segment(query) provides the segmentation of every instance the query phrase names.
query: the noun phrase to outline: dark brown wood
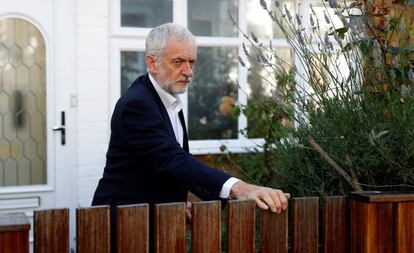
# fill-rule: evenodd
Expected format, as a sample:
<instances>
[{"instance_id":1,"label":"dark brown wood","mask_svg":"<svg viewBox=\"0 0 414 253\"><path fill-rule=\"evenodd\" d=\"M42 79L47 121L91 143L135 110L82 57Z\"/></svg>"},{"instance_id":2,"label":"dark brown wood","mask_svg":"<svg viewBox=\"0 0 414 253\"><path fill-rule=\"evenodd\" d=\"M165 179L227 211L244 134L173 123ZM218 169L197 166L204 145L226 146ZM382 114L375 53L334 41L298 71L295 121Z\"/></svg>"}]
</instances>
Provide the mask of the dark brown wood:
<instances>
[{"instance_id":1,"label":"dark brown wood","mask_svg":"<svg viewBox=\"0 0 414 253\"><path fill-rule=\"evenodd\" d=\"M364 220L364 203L359 201L354 201L353 199L350 203L351 207L351 216L350 218L351 222L350 226L351 234L351 252L354 253L360 253L364 252L364 225L365 227Z\"/></svg>"},{"instance_id":2,"label":"dark brown wood","mask_svg":"<svg viewBox=\"0 0 414 253\"><path fill-rule=\"evenodd\" d=\"M371 191L367 191L365 192L353 192L350 194L350 198L354 200L357 200L368 203L381 202L381 203L386 202L414 202L414 193L406 192L391 192Z\"/></svg>"},{"instance_id":3,"label":"dark brown wood","mask_svg":"<svg viewBox=\"0 0 414 253\"><path fill-rule=\"evenodd\" d=\"M159 204L155 205L154 224L155 240L155 253L186 253L186 240L185 236L186 217L185 213L186 205L185 203L172 203L168 204Z\"/></svg>"},{"instance_id":4,"label":"dark brown wood","mask_svg":"<svg viewBox=\"0 0 414 253\"><path fill-rule=\"evenodd\" d=\"M261 253L288 253L288 210L283 211L279 214L270 212L271 211L262 210L261 223Z\"/></svg>"},{"instance_id":5,"label":"dark brown wood","mask_svg":"<svg viewBox=\"0 0 414 253\"><path fill-rule=\"evenodd\" d=\"M139 205L117 206L117 253L125 253L129 252L131 253L140 252L145 253L149 252L149 208L148 204L139 204Z\"/></svg>"},{"instance_id":6,"label":"dark brown wood","mask_svg":"<svg viewBox=\"0 0 414 253\"><path fill-rule=\"evenodd\" d=\"M414 202L406 202L404 203L398 203L396 206L396 215L395 219L396 223L395 234L395 253L409 253L413 252L414 248Z\"/></svg>"},{"instance_id":7,"label":"dark brown wood","mask_svg":"<svg viewBox=\"0 0 414 253\"><path fill-rule=\"evenodd\" d=\"M408 252L412 252L414 248L414 193L404 192L363 192L361 193L351 193L351 252L355 253L364 252L362 253Z\"/></svg>"},{"instance_id":8,"label":"dark brown wood","mask_svg":"<svg viewBox=\"0 0 414 253\"><path fill-rule=\"evenodd\" d=\"M212 253L221 252L221 202L217 201L212 201L208 202L196 202L192 203L192 246L191 248L193 253Z\"/></svg>"},{"instance_id":9,"label":"dark brown wood","mask_svg":"<svg viewBox=\"0 0 414 253\"><path fill-rule=\"evenodd\" d=\"M96 207L80 208L76 209L76 219L77 253L93 253L97 252L102 253L110 253L110 210L109 206L94 206Z\"/></svg>"},{"instance_id":10,"label":"dark brown wood","mask_svg":"<svg viewBox=\"0 0 414 253\"><path fill-rule=\"evenodd\" d=\"M349 225L348 198L344 196L332 196L323 198L323 244L324 252L346 253L349 252L348 248L349 242Z\"/></svg>"},{"instance_id":11,"label":"dark brown wood","mask_svg":"<svg viewBox=\"0 0 414 253\"><path fill-rule=\"evenodd\" d=\"M319 212L319 206L318 208L319 199L316 197L308 197L304 198L294 198L293 200L292 227L293 231L292 240L292 253L318 253L319 235L318 236Z\"/></svg>"},{"instance_id":12,"label":"dark brown wood","mask_svg":"<svg viewBox=\"0 0 414 253\"><path fill-rule=\"evenodd\" d=\"M34 212L34 252L38 253L61 252L69 252L69 208L64 208L62 209L36 210Z\"/></svg>"},{"instance_id":13,"label":"dark brown wood","mask_svg":"<svg viewBox=\"0 0 414 253\"><path fill-rule=\"evenodd\" d=\"M364 203L364 253L388 253L393 252L393 233L392 228L394 227L393 212L393 203Z\"/></svg>"},{"instance_id":14,"label":"dark brown wood","mask_svg":"<svg viewBox=\"0 0 414 253\"><path fill-rule=\"evenodd\" d=\"M351 203L352 207L351 214L351 239L352 245L351 252L356 253L387 253L394 252L394 234L393 229L395 224L393 203L388 202L380 203L376 202L370 203L365 203L358 200L352 200Z\"/></svg>"},{"instance_id":15,"label":"dark brown wood","mask_svg":"<svg viewBox=\"0 0 414 253\"><path fill-rule=\"evenodd\" d=\"M27 253L29 252L29 239L30 221L24 213L12 213L8 214L0 214L0 252Z\"/></svg>"},{"instance_id":16,"label":"dark brown wood","mask_svg":"<svg viewBox=\"0 0 414 253\"><path fill-rule=\"evenodd\" d=\"M229 201L228 208L228 253L255 253L255 213L256 207L255 202L251 201Z\"/></svg>"},{"instance_id":17,"label":"dark brown wood","mask_svg":"<svg viewBox=\"0 0 414 253\"><path fill-rule=\"evenodd\" d=\"M4 231L0 232L0 252L4 252L23 253L29 253L29 233L27 230L26 232L22 231L11 231L9 232Z\"/></svg>"}]
</instances>

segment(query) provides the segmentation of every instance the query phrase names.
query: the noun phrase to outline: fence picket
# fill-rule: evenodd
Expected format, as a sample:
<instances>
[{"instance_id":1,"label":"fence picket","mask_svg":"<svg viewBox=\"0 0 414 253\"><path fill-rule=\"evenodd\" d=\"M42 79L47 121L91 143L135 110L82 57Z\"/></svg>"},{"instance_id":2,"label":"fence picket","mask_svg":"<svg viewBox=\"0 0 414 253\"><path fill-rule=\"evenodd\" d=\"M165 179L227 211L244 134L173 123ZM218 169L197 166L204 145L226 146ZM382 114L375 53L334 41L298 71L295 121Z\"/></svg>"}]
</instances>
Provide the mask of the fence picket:
<instances>
[{"instance_id":1,"label":"fence picket","mask_svg":"<svg viewBox=\"0 0 414 253\"><path fill-rule=\"evenodd\" d=\"M316 197L308 197L306 198L293 198L293 203L292 236L292 253L318 253L319 238L318 233L318 223L319 216L318 205L319 199Z\"/></svg>"},{"instance_id":2,"label":"fence picket","mask_svg":"<svg viewBox=\"0 0 414 253\"><path fill-rule=\"evenodd\" d=\"M193 253L212 253L221 252L221 202L217 201L211 201L207 202L196 202L192 203L192 246L191 248Z\"/></svg>"},{"instance_id":3,"label":"fence picket","mask_svg":"<svg viewBox=\"0 0 414 253\"><path fill-rule=\"evenodd\" d=\"M137 205L117 206L117 253L133 253L137 252L148 253L149 251L149 204L141 204Z\"/></svg>"},{"instance_id":4,"label":"fence picket","mask_svg":"<svg viewBox=\"0 0 414 253\"><path fill-rule=\"evenodd\" d=\"M273 213L269 211L262 211L261 234L261 240L262 238L261 247L261 253L288 253L288 212L287 210L277 214Z\"/></svg>"},{"instance_id":5,"label":"fence picket","mask_svg":"<svg viewBox=\"0 0 414 253\"><path fill-rule=\"evenodd\" d=\"M34 212L34 252L38 253L61 252L69 252L69 208L64 208L60 209L36 210Z\"/></svg>"},{"instance_id":6,"label":"fence picket","mask_svg":"<svg viewBox=\"0 0 414 253\"><path fill-rule=\"evenodd\" d=\"M102 253L110 253L110 210L109 206L94 206L96 207L80 208L76 209L76 220L77 252L79 253L93 253L97 252Z\"/></svg>"},{"instance_id":7,"label":"fence picket","mask_svg":"<svg viewBox=\"0 0 414 253\"><path fill-rule=\"evenodd\" d=\"M414 207L414 203L410 202L405 202L401 203L396 203L396 226L395 230L396 236L395 241L396 239L395 252L398 253L406 253L411 252L414 248L414 211L413 213Z\"/></svg>"},{"instance_id":8,"label":"fence picket","mask_svg":"<svg viewBox=\"0 0 414 253\"><path fill-rule=\"evenodd\" d=\"M351 224L350 232L351 234L351 243L350 248L351 246L351 252L355 253L360 252L364 252L364 239L362 235L364 234L364 212L359 211L364 209L364 203L362 202L355 201L351 201L350 206L351 218L350 216ZM352 238L357 238L355 237L360 237L360 240L352 240Z\"/></svg>"},{"instance_id":9,"label":"fence picket","mask_svg":"<svg viewBox=\"0 0 414 253\"><path fill-rule=\"evenodd\" d=\"M186 214L185 216L186 204L184 203L170 203L166 204L159 204L155 205L154 223L155 229L154 228L155 236L155 253L185 253L186 249L186 234L185 230L186 222Z\"/></svg>"},{"instance_id":10,"label":"fence picket","mask_svg":"<svg viewBox=\"0 0 414 253\"><path fill-rule=\"evenodd\" d=\"M255 213L256 209L254 201L229 201L228 210L228 252L231 253L255 253Z\"/></svg>"},{"instance_id":11,"label":"fence picket","mask_svg":"<svg viewBox=\"0 0 414 253\"><path fill-rule=\"evenodd\" d=\"M349 219L348 207L349 205L348 198L344 196L331 196L323 198L323 240L324 252L329 252L344 253L349 252L348 248L349 240L349 225L348 227Z\"/></svg>"}]
</instances>

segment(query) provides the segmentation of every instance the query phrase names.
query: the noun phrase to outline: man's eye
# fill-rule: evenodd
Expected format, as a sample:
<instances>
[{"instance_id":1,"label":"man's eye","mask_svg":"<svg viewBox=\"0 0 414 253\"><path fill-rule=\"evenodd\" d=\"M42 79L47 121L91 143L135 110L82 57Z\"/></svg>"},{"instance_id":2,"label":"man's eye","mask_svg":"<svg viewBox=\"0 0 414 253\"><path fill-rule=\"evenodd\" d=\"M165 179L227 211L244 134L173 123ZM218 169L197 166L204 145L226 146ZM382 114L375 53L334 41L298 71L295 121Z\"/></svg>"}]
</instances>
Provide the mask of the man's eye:
<instances>
[{"instance_id":1,"label":"man's eye","mask_svg":"<svg viewBox=\"0 0 414 253\"><path fill-rule=\"evenodd\" d=\"M183 62L180 60L174 60L173 63L175 65L179 65Z\"/></svg>"}]
</instances>

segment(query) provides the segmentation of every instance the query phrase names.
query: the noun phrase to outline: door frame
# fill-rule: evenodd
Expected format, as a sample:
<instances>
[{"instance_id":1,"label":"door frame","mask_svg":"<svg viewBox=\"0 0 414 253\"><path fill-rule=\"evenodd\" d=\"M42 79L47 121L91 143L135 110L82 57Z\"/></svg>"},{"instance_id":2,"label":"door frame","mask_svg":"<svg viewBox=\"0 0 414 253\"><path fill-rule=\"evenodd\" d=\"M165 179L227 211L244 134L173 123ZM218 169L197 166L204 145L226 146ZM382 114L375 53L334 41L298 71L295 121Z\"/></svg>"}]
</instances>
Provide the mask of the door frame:
<instances>
[{"instance_id":1,"label":"door frame","mask_svg":"<svg viewBox=\"0 0 414 253\"><path fill-rule=\"evenodd\" d=\"M21 18L36 26L43 36L45 42L46 64L46 121L47 183L43 185L25 186L0 187L0 199L8 200L23 199L23 204L16 206L16 210L10 209L6 212L23 211L31 218L35 209L40 209L62 207L67 207L71 209L71 222L70 226L71 234L71 247L74 243L74 227L75 209L77 205L77 135L76 131L77 127L77 91L76 26L76 1L70 0L3 0L0 4L0 18ZM54 126L60 124L61 111L65 111L66 117L66 145L61 145L61 133L52 131ZM35 198L39 198L38 207L35 206ZM24 203L25 198L31 200ZM32 202L33 206L27 205Z\"/></svg>"}]
</instances>

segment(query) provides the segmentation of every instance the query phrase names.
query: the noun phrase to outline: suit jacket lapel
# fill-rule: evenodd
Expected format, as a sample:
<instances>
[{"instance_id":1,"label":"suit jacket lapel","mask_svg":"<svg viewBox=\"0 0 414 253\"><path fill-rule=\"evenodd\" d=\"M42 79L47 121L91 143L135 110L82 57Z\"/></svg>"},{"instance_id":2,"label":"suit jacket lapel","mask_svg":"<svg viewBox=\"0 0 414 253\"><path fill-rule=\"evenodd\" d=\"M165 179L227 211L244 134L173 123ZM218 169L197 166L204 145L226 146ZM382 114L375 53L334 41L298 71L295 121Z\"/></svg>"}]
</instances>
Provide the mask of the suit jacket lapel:
<instances>
[{"instance_id":1,"label":"suit jacket lapel","mask_svg":"<svg viewBox=\"0 0 414 253\"><path fill-rule=\"evenodd\" d=\"M183 148L188 154L189 152L188 136L187 134L186 125L183 113L183 110L180 110L179 114L178 112L179 118L180 119L183 129Z\"/></svg>"},{"instance_id":2,"label":"suit jacket lapel","mask_svg":"<svg viewBox=\"0 0 414 253\"><path fill-rule=\"evenodd\" d=\"M153 85L150 80L148 74L146 74L143 79L143 83L151 92L156 101L158 106L160 110L161 116L163 117L163 121L167 124L168 129L171 135L171 136L175 138L175 134L172 126L169 117L168 113L161 99L153 86Z\"/></svg>"}]
</instances>

